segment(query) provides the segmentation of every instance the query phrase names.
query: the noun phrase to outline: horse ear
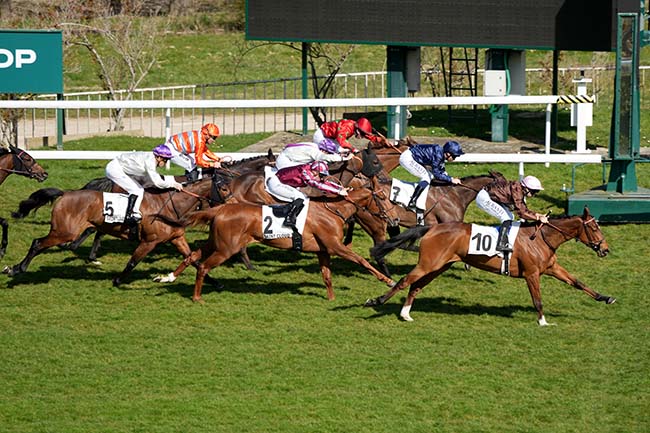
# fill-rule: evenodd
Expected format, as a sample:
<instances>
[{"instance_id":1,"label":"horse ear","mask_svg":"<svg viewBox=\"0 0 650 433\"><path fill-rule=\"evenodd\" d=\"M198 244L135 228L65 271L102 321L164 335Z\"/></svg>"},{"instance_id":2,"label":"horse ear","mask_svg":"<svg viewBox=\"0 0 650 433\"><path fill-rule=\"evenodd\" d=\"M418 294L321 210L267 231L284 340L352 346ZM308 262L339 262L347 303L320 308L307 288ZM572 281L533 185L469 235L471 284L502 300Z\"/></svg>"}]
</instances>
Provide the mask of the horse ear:
<instances>
[{"instance_id":1,"label":"horse ear","mask_svg":"<svg viewBox=\"0 0 650 433\"><path fill-rule=\"evenodd\" d=\"M583 215L583 219L585 219L589 218L590 214L590 213L589 209L587 205L584 206Z\"/></svg>"}]
</instances>

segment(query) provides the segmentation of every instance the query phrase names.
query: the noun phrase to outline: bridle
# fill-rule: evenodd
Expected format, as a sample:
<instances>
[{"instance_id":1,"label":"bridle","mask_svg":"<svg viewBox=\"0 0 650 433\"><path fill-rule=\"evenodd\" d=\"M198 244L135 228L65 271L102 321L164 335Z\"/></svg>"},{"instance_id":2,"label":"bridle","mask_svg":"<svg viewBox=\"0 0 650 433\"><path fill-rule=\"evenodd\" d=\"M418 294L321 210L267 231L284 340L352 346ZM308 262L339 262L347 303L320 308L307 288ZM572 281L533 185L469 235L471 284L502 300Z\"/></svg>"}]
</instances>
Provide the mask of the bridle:
<instances>
[{"instance_id":1,"label":"bridle","mask_svg":"<svg viewBox=\"0 0 650 433\"><path fill-rule=\"evenodd\" d=\"M343 199L354 205L357 210L363 210L371 214L372 216L381 218L389 223L391 219L388 215L388 210L382 205L382 201L386 201L386 196L383 190L379 189L379 190L374 189L372 180L364 176L363 178L358 174L354 177L366 181L360 188L365 188L370 190L372 199L379 210L378 212L371 212L367 206L361 206L347 196L343 196ZM343 220L346 221L346 217L342 215L338 209L331 208L328 203L325 203L325 208L336 215Z\"/></svg>"},{"instance_id":2,"label":"bridle","mask_svg":"<svg viewBox=\"0 0 650 433\"><path fill-rule=\"evenodd\" d=\"M39 176L31 169L35 166L35 161L24 150L17 148L13 148L11 153L13 158L14 169L0 168L2 170L9 173L13 173L31 178L35 178ZM27 165L26 159L32 162L31 165Z\"/></svg>"},{"instance_id":3,"label":"bridle","mask_svg":"<svg viewBox=\"0 0 650 433\"><path fill-rule=\"evenodd\" d=\"M600 251L602 243L605 240L603 236L599 239L595 239L593 235L592 230L588 229L588 225L595 221L595 217L592 216L586 220L581 219L582 227L582 232L587 236L587 242L582 242L596 252ZM579 238L581 233L572 234L555 225L550 222L546 223L540 223L533 234L530 238L532 240L536 237L536 233L541 230L542 225L546 225L561 233L567 239L573 239L580 240ZM545 238L542 231L542 237L547 245L551 248L551 246Z\"/></svg>"}]
</instances>

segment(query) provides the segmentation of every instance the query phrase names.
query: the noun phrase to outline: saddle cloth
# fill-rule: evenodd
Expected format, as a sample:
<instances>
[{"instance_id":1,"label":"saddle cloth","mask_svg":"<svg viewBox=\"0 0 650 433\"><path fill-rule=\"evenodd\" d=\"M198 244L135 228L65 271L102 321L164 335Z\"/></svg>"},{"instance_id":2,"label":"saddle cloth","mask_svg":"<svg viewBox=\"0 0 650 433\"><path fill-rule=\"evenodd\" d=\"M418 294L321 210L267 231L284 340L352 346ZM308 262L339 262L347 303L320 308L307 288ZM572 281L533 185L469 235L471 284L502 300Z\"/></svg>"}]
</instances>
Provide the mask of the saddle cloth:
<instances>
[{"instance_id":1,"label":"saddle cloth","mask_svg":"<svg viewBox=\"0 0 650 433\"><path fill-rule=\"evenodd\" d=\"M471 234L470 236L468 248L468 254L473 255L477 255L496 256L503 257L503 253L495 249L498 241L498 236L499 226L483 226L475 224L472 224ZM512 225L509 232L508 239L509 244L513 247L520 227L520 222L513 221Z\"/></svg>"},{"instance_id":2,"label":"saddle cloth","mask_svg":"<svg viewBox=\"0 0 650 433\"><path fill-rule=\"evenodd\" d=\"M401 205L405 208L407 207L417 184L413 182L408 182L393 178L391 186L391 195L390 199L392 203ZM419 196L416 202L416 208L425 210L429 187L427 187Z\"/></svg>"},{"instance_id":3,"label":"saddle cloth","mask_svg":"<svg viewBox=\"0 0 650 433\"><path fill-rule=\"evenodd\" d=\"M290 205L264 205L262 208L262 231L265 239L290 238L293 236L293 229L282 224L287 213L288 207ZM309 207L309 200L306 199L303 207L296 220L296 225L298 232L302 235L306 221Z\"/></svg>"},{"instance_id":4,"label":"saddle cloth","mask_svg":"<svg viewBox=\"0 0 650 433\"><path fill-rule=\"evenodd\" d=\"M128 200L128 195L126 194L103 192L103 206L102 213L104 216L104 222L109 223L123 223L125 217Z\"/></svg>"}]
</instances>

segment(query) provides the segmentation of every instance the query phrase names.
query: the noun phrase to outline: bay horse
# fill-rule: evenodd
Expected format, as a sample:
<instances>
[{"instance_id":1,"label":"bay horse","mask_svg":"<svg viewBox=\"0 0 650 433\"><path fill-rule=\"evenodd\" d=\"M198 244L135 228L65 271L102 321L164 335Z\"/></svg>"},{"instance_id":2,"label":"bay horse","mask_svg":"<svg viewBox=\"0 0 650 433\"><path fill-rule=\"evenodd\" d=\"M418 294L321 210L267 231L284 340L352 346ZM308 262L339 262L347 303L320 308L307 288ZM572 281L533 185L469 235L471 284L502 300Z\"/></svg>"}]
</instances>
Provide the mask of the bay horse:
<instances>
[{"instance_id":1,"label":"bay horse","mask_svg":"<svg viewBox=\"0 0 650 433\"><path fill-rule=\"evenodd\" d=\"M211 269L221 264L250 243L257 242L279 249L293 249L292 238L265 239L262 223L262 206L258 204L244 203L232 203L215 207L208 210L193 212L180 222L184 225L211 224L209 237L206 243L184 260L174 272L166 276L159 276L154 281L171 282L191 264L197 265L197 272L192 300L196 302L202 302L201 293L204 279ZM347 197L310 199L304 230L302 235L303 243L302 251L316 253L329 300L335 299L332 283L330 265L332 253L364 267L380 281L392 286L394 281L377 270L365 259L342 243L343 230L346 220L361 208L366 208L378 214L383 214L386 197L377 185L375 176L362 182L360 186L350 191Z\"/></svg>"},{"instance_id":2,"label":"bay horse","mask_svg":"<svg viewBox=\"0 0 650 433\"><path fill-rule=\"evenodd\" d=\"M0 148L0 184L2 184L10 174L15 174L27 177L42 182L47 179L48 173L35 161L33 157L23 150L13 146L9 146L9 148ZM4 219L0 217L0 226L2 226L2 239L0 243L0 259L5 255L8 242L8 222Z\"/></svg>"},{"instance_id":3,"label":"bay horse","mask_svg":"<svg viewBox=\"0 0 650 433\"><path fill-rule=\"evenodd\" d=\"M276 160L270 148L266 155L257 156L231 161L223 161L221 168L211 168L203 169L203 177L213 178L213 191L215 194L211 198L217 203L224 203L230 190L223 188L223 184L228 184L231 180L246 173L253 172L261 172L265 166ZM71 250L76 250L91 234L96 233L93 242L87 261L96 264L101 264L96 257L98 253L104 233L98 231L93 227L89 227L74 241L67 247ZM80 189L86 189L106 192L125 193L123 189L106 177L93 179ZM254 269L245 251L243 251L241 257L245 265L249 269ZM183 183L187 180L185 176L175 176L177 181Z\"/></svg>"},{"instance_id":4,"label":"bay horse","mask_svg":"<svg viewBox=\"0 0 650 433\"><path fill-rule=\"evenodd\" d=\"M95 190L81 190L63 191L56 188L46 188L37 191L19 205L19 211L14 214L18 217L22 217L48 203L55 201L51 211L50 230L46 236L34 240L25 258L17 265L4 267L3 272L11 276L26 272L28 266L37 255L54 246L65 246L74 241L85 231L91 227L102 233L123 239L130 239L131 228L128 224L104 222L103 205L103 193ZM113 284L118 287L138 263L160 243L171 242L185 258L192 252L185 237L184 228L168 224L161 216L172 218L180 218L203 204L214 200L209 198L213 192L213 179L206 178L184 187L185 191L146 189L141 207L143 216L139 232L139 242L123 271L113 279Z\"/></svg>"},{"instance_id":5,"label":"bay horse","mask_svg":"<svg viewBox=\"0 0 650 433\"><path fill-rule=\"evenodd\" d=\"M557 262L556 250L562 244L572 239L578 240L596 252L599 257L605 257L609 251L609 247L596 220L585 206L582 216L551 218L547 224L539 223L522 224L516 238L509 265L509 274L512 278L525 278L537 315L538 324L542 326L548 325L543 312L540 288L540 275L551 276L584 292L595 300L611 304L615 302L615 298L599 294L572 275ZM410 310L417 294L431 281L451 267L454 262L461 261L473 267L495 273L500 273L503 259L498 256L468 254L472 225L458 222L416 227L407 231L372 249L373 255L385 256L399 245L416 241L421 238L419 258L417 265L390 290L383 295L366 301L365 307L373 307L382 305L399 291L410 285L409 293L400 313L402 320L411 321Z\"/></svg>"}]
</instances>

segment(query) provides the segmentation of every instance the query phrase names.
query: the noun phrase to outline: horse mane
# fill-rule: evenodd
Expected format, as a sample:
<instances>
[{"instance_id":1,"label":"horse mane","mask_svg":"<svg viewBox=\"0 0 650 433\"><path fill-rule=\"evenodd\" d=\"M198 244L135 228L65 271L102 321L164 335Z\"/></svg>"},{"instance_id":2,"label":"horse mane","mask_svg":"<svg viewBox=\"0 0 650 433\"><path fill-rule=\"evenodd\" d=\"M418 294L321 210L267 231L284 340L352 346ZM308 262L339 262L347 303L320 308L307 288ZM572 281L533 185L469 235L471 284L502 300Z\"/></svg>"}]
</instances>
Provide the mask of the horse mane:
<instances>
[{"instance_id":1,"label":"horse mane","mask_svg":"<svg viewBox=\"0 0 650 433\"><path fill-rule=\"evenodd\" d=\"M8 148L0 147L0 156L2 156L7 154L12 153L10 149Z\"/></svg>"}]
</instances>

